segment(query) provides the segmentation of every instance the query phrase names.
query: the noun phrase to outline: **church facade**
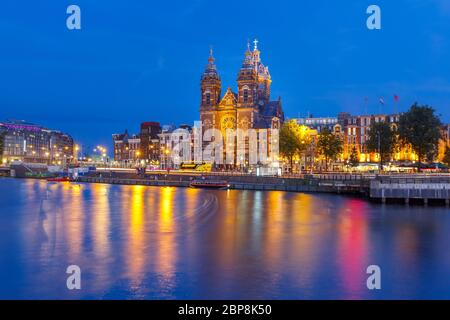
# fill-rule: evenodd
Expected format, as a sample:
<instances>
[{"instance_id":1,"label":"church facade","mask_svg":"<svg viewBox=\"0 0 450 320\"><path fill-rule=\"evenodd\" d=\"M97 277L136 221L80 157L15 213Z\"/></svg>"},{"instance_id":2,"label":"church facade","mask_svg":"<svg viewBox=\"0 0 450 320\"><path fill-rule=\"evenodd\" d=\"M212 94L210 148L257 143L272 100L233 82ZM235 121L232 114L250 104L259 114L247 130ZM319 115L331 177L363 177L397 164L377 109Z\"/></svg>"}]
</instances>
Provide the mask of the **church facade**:
<instances>
[{"instance_id":1,"label":"church facade","mask_svg":"<svg viewBox=\"0 0 450 320\"><path fill-rule=\"evenodd\" d=\"M242 65L238 73L237 80L237 93L230 86L222 96L222 82L211 50L205 70L201 77L201 93L200 116L203 133L210 129L215 129L221 132L224 140L226 140L226 133L228 129L236 130L240 129L245 131L251 129L279 129L284 121L284 115L280 98L274 101L271 100L270 89L272 82L268 67L263 64L260 57L260 52L257 46L258 42L255 39L253 50L247 45ZM235 159L234 164L242 165L239 159ZM229 142L224 141L225 145Z\"/></svg>"}]
</instances>

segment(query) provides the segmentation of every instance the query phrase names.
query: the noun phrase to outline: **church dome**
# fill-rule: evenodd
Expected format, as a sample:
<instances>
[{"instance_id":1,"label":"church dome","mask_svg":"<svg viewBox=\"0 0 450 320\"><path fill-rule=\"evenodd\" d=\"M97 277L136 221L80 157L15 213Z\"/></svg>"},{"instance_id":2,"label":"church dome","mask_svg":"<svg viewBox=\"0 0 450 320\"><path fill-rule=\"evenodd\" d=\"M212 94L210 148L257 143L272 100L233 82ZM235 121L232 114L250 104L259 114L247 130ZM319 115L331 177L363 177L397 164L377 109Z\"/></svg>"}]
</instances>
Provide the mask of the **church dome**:
<instances>
[{"instance_id":1,"label":"church dome","mask_svg":"<svg viewBox=\"0 0 450 320\"><path fill-rule=\"evenodd\" d=\"M212 49L211 48L210 53L207 65L206 65L204 73L202 75L201 79L204 80L208 80L213 79L220 80L219 74L218 74L216 65L215 64L215 58L214 58Z\"/></svg>"}]
</instances>

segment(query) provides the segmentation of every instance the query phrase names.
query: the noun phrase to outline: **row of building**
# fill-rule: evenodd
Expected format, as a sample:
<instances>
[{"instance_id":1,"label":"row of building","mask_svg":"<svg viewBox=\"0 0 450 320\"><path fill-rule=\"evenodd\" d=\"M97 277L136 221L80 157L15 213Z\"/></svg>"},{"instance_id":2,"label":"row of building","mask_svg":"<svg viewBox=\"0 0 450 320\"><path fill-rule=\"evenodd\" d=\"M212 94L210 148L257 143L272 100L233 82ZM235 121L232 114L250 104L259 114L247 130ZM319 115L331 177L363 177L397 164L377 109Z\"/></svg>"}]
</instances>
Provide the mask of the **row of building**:
<instances>
[{"instance_id":1,"label":"row of building","mask_svg":"<svg viewBox=\"0 0 450 320\"><path fill-rule=\"evenodd\" d=\"M163 133L160 123L156 122L145 122L141 124L139 134L130 134L126 129L124 133L118 134L113 134L114 156L114 160L120 164L125 166L138 164L142 161L152 164L159 165L160 155L160 151L159 134Z\"/></svg>"},{"instance_id":2,"label":"row of building","mask_svg":"<svg viewBox=\"0 0 450 320\"><path fill-rule=\"evenodd\" d=\"M271 100L271 88L272 80L268 68L262 62L258 43L255 39L253 49L248 42L241 66L237 73L237 92L229 86L222 95L222 82L212 50L210 52L205 69L200 78L200 105L199 109L201 133L211 129L221 133L222 144L226 146L231 145L236 149L240 147L244 149L243 156L236 157L224 167L231 169L248 164L252 153L250 149L248 140L241 141L235 136L227 136L227 130L278 130L282 125L285 119L282 107L281 98ZM171 126L162 126L156 122L146 122L141 124L140 134L129 134L127 130L121 134L113 134L114 152L114 160L121 165L151 164L163 169L177 167L173 162L173 134L176 129L183 129L192 135L188 138L193 146L192 154L195 153L194 138L192 133L200 128L196 126L183 125L178 128ZM401 114L363 115L356 116L346 113L341 113L337 116L320 118L309 117L295 119L299 124L310 127L313 142L325 126L344 140L344 151L339 160L343 164L349 159L352 152L356 149L361 163L375 163L379 161L379 154L367 152L367 143L369 136L369 129L372 123L383 121L397 127ZM410 147L404 146L393 155L393 161L402 161L413 162L418 159ZM449 144L449 126L442 128L443 135L442 148L440 148L440 157L442 157L444 146ZM309 162L311 167L317 159L313 145L303 162ZM270 158L270 147L263 147ZM200 147L205 151L205 143ZM278 159L271 158L275 163Z\"/></svg>"},{"instance_id":3,"label":"row of building","mask_svg":"<svg viewBox=\"0 0 450 320\"><path fill-rule=\"evenodd\" d=\"M356 150L358 154L360 163L375 163L379 161L379 155L373 152L369 152L367 146L369 135L370 126L374 123L381 122L385 122L390 124L392 128L397 129L401 114L352 115L348 113L340 113L335 117L308 117L295 119L298 124L306 126L313 130L318 135L325 127L336 134L342 136L344 148L340 161L344 161L349 160L352 151ZM409 145L404 145L394 152L391 160L401 162L413 162L418 160L418 158ZM440 160L444 157L445 148L450 145L450 125L444 125L441 129L441 134L442 138L440 143L438 155L436 160Z\"/></svg>"},{"instance_id":4,"label":"row of building","mask_svg":"<svg viewBox=\"0 0 450 320\"><path fill-rule=\"evenodd\" d=\"M178 129L182 129L189 134L190 144L194 146L193 127L184 124L178 127L170 125L161 126L158 122L146 122L141 124L140 134L129 135L127 131L121 134L113 134L114 150L114 159L121 165L133 166L146 163L162 169L173 168L179 168L173 162L174 133ZM356 116L341 112L337 117L315 117L295 118L296 122L309 128L312 139L312 148L320 132L326 128L343 139L343 152L338 161L342 165L348 161L353 150L357 151L360 163L376 163L380 161L378 153L369 152L367 146L371 124L375 122L386 122L397 127L401 114L383 115L364 115ZM402 146L392 156L392 162L414 162L418 160L417 156L409 146ZM442 138L437 161L444 157L445 146L450 146L450 125L444 125L442 129ZM312 167L317 157L316 150L311 149L305 155L303 166ZM192 155L194 152L194 147L192 147ZM177 136L176 141L181 138ZM195 161L192 156L191 161Z\"/></svg>"},{"instance_id":5,"label":"row of building","mask_svg":"<svg viewBox=\"0 0 450 320\"><path fill-rule=\"evenodd\" d=\"M280 165L278 156L273 144L278 144L275 133L280 129L285 120L281 98L271 99L271 87L272 81L269 68L262 63L261 54L256 39L252 48L248 42L242 63L237 73L236 90L230 87L223 91L221 78L211 49L204 71L200 78L199 114L200 122L194 126L184 125L177 127L156 122L143 122L138 134L131 134L127 131L112 136L114 148L114 162L121 166L145 165L163 169L176 168L180 164L173 161L185 150L173 150L177 141L183 140L188 143L189 162L207 162L221 169L248 168L252 163L254 153L263 154L272 163L256 164L278 169ZM0 124L0 154L3 163L17 161L53 164L66 164L77 160L77 151L72 137L64 133L21 121L9 121ZM400 118L400 114L384 115L364 115L356 116L346 113L341 113L335 117L316 118L310 117L296 119L297 123L311 129L312 141L317 141L317 137L325 126L344 140L344 150L338 162L343 163L349 160L351 152L356 149L360 163L374 163L379 161L379 154L367 152L367 144L371 123L383 121L397 127ZM231 145L233 157L227 158L227 162L218 164L208 155L210 142L217 139L216 132L220 137L224 154ZM416 161L417 157L409 146L404 146L393 155L393 161ZM313 142L303 158L303 167L314 167L317 157ZM442 140L439 157L440 159L445 148L449 143L449 125L442 128ZM214 136L198 144L196 133L214 132ZM238 132L252 132L253 136L247 136L240 140L239 134L229 135L229 131ZM256 144L249 140L256 136ZM196 154L200 154L200 158L194 159ZM211 153L217 154L215 148Z\"/></svg>"},{"instance_id":6,"label":"row of building","mask_svg":"<svg viewBox=\"0 0 450 320\"><path fill-rule=\"evenodd\" d=\"M28 163L43 163L53 165L63 165L73 162L76 157L75 154L74 140L71 136L60 131L50 129L34 124L23 121L8 121L0 123L0 157L3 165L16 161L20 161Z\"/></svg>"}]
</instances>

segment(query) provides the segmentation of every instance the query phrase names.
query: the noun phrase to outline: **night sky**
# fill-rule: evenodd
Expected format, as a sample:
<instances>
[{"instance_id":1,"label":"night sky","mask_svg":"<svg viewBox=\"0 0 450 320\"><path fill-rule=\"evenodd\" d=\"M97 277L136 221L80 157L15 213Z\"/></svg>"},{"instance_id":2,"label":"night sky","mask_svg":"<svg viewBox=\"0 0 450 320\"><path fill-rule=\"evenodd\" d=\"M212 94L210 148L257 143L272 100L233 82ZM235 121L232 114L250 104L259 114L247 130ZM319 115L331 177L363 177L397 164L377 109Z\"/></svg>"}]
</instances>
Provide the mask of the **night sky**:
<instances>
[{"instance_id":1,"label":"night sky","mask_svg":"<svg viewBox=\"0 0 450 320\"><path fill-rule=\"evenodd\" d=\"M340 1L318 0L286 1L163 1L143 0L121 1L87 0L42 0L38 1L2 0L0 7L0 120L21 119L68 132L84 145L111 144L111 134L124 131L137 132L141 121L158 121L164 124L192 123L199 118L199 80L206 63L210 46L213 46L217 65L222 79L223 93L229 85L235 90L237 74L243 60L247 39L258 39L263 63L269 66L272 77L272 99L282 98L286 117L306 116L309 112L316 116L332 116L341 111L360 113L394 112L393 95L400 96L398 110L405 110L415 101L435 107L445 123L450 121L450 0L352 0ZM372 3L382 8L382 31L369 31L366 26L366 8ZM66 26L66 8L71 4L80 5L82 13L82 31L69 31ZM380 109L379 96L385 97L386 105Z\"/></svg>"}]
</instances>

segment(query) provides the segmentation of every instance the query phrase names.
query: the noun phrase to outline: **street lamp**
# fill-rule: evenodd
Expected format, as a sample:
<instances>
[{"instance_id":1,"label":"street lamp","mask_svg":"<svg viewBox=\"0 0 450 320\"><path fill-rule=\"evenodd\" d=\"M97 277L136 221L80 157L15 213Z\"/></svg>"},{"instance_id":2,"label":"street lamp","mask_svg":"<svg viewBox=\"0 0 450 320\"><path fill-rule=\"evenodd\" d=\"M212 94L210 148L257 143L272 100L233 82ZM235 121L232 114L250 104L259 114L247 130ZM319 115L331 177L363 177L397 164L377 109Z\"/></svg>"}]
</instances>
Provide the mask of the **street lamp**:
<instances>
[{"instance_id":1,"label":"street lamp","mask_svg":"<svg viewBox=\"0 0 450 320\"><path fill-rule=\"evenodd\" d=\"M166 163L166 170L169 170L169 154L170 152L168 148L165 149L165 153L166 157L165 155Z\"/></svg>"},{"instance_id":2,"label":"street lamp","mask_svg":"<svg viewBox=\"0 0 450 320\"><path fill-rule=\"evenodd\" d=\"M382 157L381 150L381 132L378 128L377 134L378 138L378 146L379 162L379 168L380 174L383 169Z\"/></svg>"}]
</instances>

